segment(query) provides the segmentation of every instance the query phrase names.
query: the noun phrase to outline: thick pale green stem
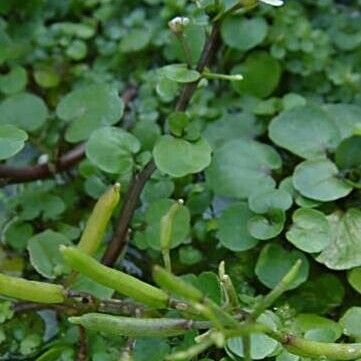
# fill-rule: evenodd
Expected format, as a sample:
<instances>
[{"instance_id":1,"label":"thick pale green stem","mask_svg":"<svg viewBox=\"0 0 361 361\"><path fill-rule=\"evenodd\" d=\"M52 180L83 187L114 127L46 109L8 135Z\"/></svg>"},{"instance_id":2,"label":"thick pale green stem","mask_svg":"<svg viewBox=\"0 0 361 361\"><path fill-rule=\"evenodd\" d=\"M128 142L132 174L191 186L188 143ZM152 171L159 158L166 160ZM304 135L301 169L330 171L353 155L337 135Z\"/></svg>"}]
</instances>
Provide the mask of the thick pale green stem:
<instances>
[{"instance_id":1,"label":"thick pale green stem","mask_svg":"<svg viewBox=\"0 0 361 361\"><path fill-rule=\"evenodd\" d=\"M251 339L250 335L246 335L245 337L244 335L242 339L244 351L244 361L252 361L251 352Z\"/></svg>"},{"instance_id":2,"label":"thick pale green stem","mask_svg":"<svg viewBox=\"0 0 361 361\"><path fill-rule=\"evenodd\" d=\"M203 72L202 75L204 78L213 80L217 80L236 81L241 81L244 79L242 75L240 74L234 74L232 75L215 73L205 72Z\"/></svg>"},{"instance_id":3,"label":"thick pale green stem","mask_svg":"<svg viewBox=\"0 0 361 361\"><path fill-rule=\"evenodd\" d=\"M302 260L298 260L291 268L288 272L283 278L270 293L265 296L256 306L254 310L251 315L252 320L255 320L268 308L285 292L287 291L290 285L296 278L299 272L300 268L302 264Z\"/></svg>"}]
</instances>

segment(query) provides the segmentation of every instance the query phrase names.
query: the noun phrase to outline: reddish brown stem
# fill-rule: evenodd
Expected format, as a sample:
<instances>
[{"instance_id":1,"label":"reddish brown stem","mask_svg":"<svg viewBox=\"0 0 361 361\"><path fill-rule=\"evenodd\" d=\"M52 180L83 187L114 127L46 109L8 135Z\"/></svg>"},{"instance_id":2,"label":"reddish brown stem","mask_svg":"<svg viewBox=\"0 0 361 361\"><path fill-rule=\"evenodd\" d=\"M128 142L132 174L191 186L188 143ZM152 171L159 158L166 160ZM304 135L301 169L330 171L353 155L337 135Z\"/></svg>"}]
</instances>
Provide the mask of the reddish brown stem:
<instances>
[{"instance_id":1,"label":"reddish brown stem","mask_svg":"<svg viewBox=\"0 0 361 361\"><path fill-rule=\"evenodd\" d=\"M143 170L134 177L125 199L124 205L119 216L117 227L113 237L107 248L102 261L106 265L111 266L115 263L125 247L128 229L138 202L139 198L144 186L155 170L156 168L154 161L152 159L144 168ZM219 41L220 23L216 22L213 26L211 33L206 42L202 51L197 67L197 71L202 72L206 66L208 66L212 58L218 49ZM179 111L184 111L187 107L198 85L198 81L184 86L175 107Z\"/></svg>"}]
</instances>

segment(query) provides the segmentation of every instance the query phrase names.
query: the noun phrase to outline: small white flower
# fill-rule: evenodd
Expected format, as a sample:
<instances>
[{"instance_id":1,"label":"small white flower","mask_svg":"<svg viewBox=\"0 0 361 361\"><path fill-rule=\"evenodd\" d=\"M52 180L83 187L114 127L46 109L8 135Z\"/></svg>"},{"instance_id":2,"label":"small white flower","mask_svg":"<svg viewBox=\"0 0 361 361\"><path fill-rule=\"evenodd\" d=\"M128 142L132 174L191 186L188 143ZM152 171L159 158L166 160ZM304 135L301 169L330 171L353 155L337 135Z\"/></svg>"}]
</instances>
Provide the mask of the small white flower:
<instances>
[{"instance_id":1,"label":"small white flower","mask_svg":"<svg viewBox=\"0 0 361 361\"><path fill-rule=\"evenodd\" d=\"M174 18L168 22L168 25L172 32L177 33L182 32L187 25L188 25L190 21L189 18L185 17L176 17Z\"/></svg>"},{"instance_id":2,"label":"small white flower","mask_svg":"<svg viewBox=\"0 0 361 361\"><path fill-rule=\"evenodd\" d=\"M266 4L274 6L282 6L284 2L282 1L284 0L258 0Z\"/></svg>"}]
</instances>

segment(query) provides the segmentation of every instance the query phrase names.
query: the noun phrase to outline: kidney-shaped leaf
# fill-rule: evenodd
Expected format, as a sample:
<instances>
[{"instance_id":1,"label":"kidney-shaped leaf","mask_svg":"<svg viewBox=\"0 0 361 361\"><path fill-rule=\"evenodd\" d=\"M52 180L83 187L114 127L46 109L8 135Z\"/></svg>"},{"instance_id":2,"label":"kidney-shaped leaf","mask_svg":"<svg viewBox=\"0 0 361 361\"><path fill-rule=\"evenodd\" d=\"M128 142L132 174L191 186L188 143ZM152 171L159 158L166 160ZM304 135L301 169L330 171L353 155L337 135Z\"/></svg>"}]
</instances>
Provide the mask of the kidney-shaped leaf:
<instances>
[{"instance_id":1,"label":"kidney-shaped leaf","mask_svg":"<svg viewBox=\"0 0 361 361\"><path fill-rule=\"evenodd\" d=\"M335 157L335 161L337 165L340 169L349 169L361 167L361 135L356 135L351 137L344 139L340 144L336 150Z\"/></svg>"},{"instance_id":2,"label":"kidney-shaped leaf","mask_svg":"<svg viewBox=\"0 0 361 361\"><path fill-rule=\"evenodd\" d=\"M255 238L260 240L264 240L273 238L280 234L283 229L286 217L284 211L280 209L272 209L266 214L256 214L251 217L247 223L247 227L250 234Z\"/></svg>"},{"instance_id":3,"label":"kidney-shaped leaf","mask_svg":"<svg viewBox=\"0 0 361 361\"><path fill-rule=\"evenodd\" d=\"M11 157L20 151L24 146L24 144L28 137L27 133L20 129L12 125L7 124L3 125L0 125L0 160L6 159Z\"/></svg>"},{"instance_id":4,"label":"kidney-shaped leaf","mask_svg":"<svg viewBox=\"0 0 361 361\"><path fill-rule=\"evenodd\" d=\"M329 223L331 227L331 234L332 236L330 245L324 249L317 259L321 263L325 264L328 268L336 270L343 270L361 266L361 243L360 239L361 229L361 209L349 208L346 213L336 212L332 214L328 217Z\"/></svg>"},{"instance_id":5,"label":"kidney-shaped leaf","mask_svg":"<svg viewBox=\"0 0 361 361\"><path fill-rule=\"evenodd\" d=\"M254 52L246 58L244 63L233 68L232 73L235 74L242 74L244 78L242 82L232 82L232 85L236 91L242 95L247 94L262 98L269 96L275 89L278 85L281 75L281 68L278 61L265 52Z\"/></svg>"},{"instance_id":6,"label":"kidney-shaped leaf","mask_svg":"<svg viewBox=\"0 0 361 361\"><path fill-rule=\"evenodd\" d=\"M104 84L94 84L74 90L64 97L57 106L56 113L63 120L71 122L66 133L66 139L70 142L76 142L87 139L94 130L102 126L115 124L121 117L123 113L124 105L116 90Z\"/></svg>"},{"instance_id":7,"label":"kidney-shaped leaf","mask_svg":"<svg viewBox=\"0 0 361 361\"><path fill-rule=\"evenodd\" d=\"M174 177L181 177L190 174L199 172L208 166L211 160L211 149L208 143L202 138L193 143L183 139L173 137L169 135L166 135L161 137L154 147L153 153L155 162L159 170Z\"/></svg>"},{"instance_id":8,"label":"kidney-shaped leaf","mask_svg":"<svg viewBox=\"0 0 361 361\"><path fill-rule=\"evenodd\" d=\"M343 180L338 177L339 172L335 164L329 160L324 158L319 158L305 161L298 165L295 170L293 177L293 184L296 190L297 190L304 196L315 200L324 201L332 201L347 196L352 191L352 187Z\"/></svg>"},{"instance_id":9,"label":"kidney-shaped leaf","mask_svg":"<svg viewBox=\"0 0 361 361\"><path fill-rule=\"evenodd\" d=\"M96 165L105 172L118 174L129 170L133 163L132 154L138 152L140 148L140 143L136 137L122 129L114 127L103 127L94 131L90 137L86 145L86 152L87 158L91 160Z\"/></svg>"},{"instance_id":10,"label":"kidney-shaped leaf","mask_svg":"<svg viewBox=\"0 0 361 361\"><path fill-rule=\"evenodd\" d=\"M7 123L18 127L27 131L34 131L43 125L46 120L48 113L47 107L43 100L37 96L29 93L21 93L19 94L13 95L5 99L0 105L0 124L5 124Z\"/></svg>"},{"instance_id":11,"label":"kidney-shaped leaf","mask_svg":"<svg viewBox=\"0 0 361 361\"><path fill-rule=\"evenodd\" d=\"M223 40L229 47L245 51L253 48L262 42L265 38L267 34L268 26L266 21L262 18L257 18L257 17L250 19L245 18L242 16L235 16L233 17L228 17L223 21L221 31Z\"/></svg>"},{"instance_id":12,"label":"kidney-shaped leaf","mask_svg":"<svg viewBox=\"0 0 361 361\"><path fill-rule=\"evenodd\" d=\"M331 241L331 230L327 218L322 212L308 208L301 208L293 213L293 223L286 235L287 239L298 248L305 252L312 253L320 252L328 246Z\"/></svg>"},{"instance_id":13,"label":"kidney-shaped leaf","mask_svg":"<svg viewBox=\"0 0 361 361\"><path fill-rule=\"evenodd\" d=\"M219 229L218 236L223 246L233 251L244 251L252 248L258 244L258 240L251 236L247 229L247 224L248 220L252 214L248 208L247 203L237 203L239 204L234 204L227 208L222 214L219 220Z\"/></svg>"},{"instance_id":14,"label":"kidney-shaped leaf","mask_svg":"<svg viewBox=\"0 0 361 361\"><path fill-rule=\"evenodd\" d=\"M197 71L189 69L186 64L172 64L162 67L160 70L161 74L163 75L170 80L181 83L187 83L197 81L200 77L200 73Z\"/></svg>"},{"instance_id":15,"label":"kidney-shaped leaf","mask_svg":"<svg viewBox=\"0 0 361 361\"><path fill-rule=\"evenodd\" d=\"M307 159L316 157L325 154L330 149L334 149L337 145L340 139L339 132L326 111L319 107L307 105L290 109L283 112L272 120L269 127L269 136L273 142L299 156Z\"/></svg>"},{"instance_id":16,"label":"kidney-shaped leaf","mask_svg":"<svg viewBox=\"0 0 361 361\"><path fill-rule=\"evenodd\" d=\"M269 191L261 192L256 192L251 195L248 200L250 209L254 212L258 214L263 214L273 209L279 209L284 211L290 208L292 204L292 198L290 194L284 190L280 189L274 189Z\"/></svg>"},{"instance_id":17,"label":"kidney-shaped leaf","mask_svg":"<svg viewBox=\"0 0 361 361\"><path fill-rule=\"evenodd\" d=\"M239 199L246 198L255 190L259 191L273 189L276 183L270 175L271 170L281 167L281 159L277 152L270 146L254 141L239 139L227 141L222 147L215 150L211 165L206 171L207 182L217 195L239 198Z\"/></svg>"},{"instance_id":18,"label":"kidney-shaped leaf","mask_svg":"<svg viewBox=\"0 0 361 361\"><path fill-rule=\"evenodd\" d=\"M327 104L323 107L329 114L330 118L339 130L342 139L344 139L351 136L361 122L361 106L354 104L347 104L339 103L337 104Z\"/></svg>"}]
</instances>

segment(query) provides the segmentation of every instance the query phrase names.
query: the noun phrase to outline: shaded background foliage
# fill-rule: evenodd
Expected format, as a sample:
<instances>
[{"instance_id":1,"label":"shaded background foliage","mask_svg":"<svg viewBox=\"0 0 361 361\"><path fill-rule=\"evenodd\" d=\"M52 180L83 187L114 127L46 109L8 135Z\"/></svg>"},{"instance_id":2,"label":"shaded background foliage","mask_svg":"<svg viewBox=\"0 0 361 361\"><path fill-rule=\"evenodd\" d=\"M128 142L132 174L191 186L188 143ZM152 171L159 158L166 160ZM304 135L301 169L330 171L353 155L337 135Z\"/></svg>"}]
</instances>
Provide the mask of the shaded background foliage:
<instances>
[{"instance_id":1,"label":"shaded background foliage","mask_svg":"<svg viewBox=\"0 0 361 361\"><path fill-rule=\"evenodd\" d=\"M109 1L105 0L66 1L14 0L0 3L0 158L7 166L20 167L48 162L56 164L58 159L81 142L86 142L74 162L81 161L76 167L65 167L46 180L23 183L1 168L1 226L0 270L31 279L59 280L68 271L58 252L58 245L76 243L95 199L112 183L119 180L125 193L133 177L154 155L158 169L145 186L131 224L128 246L115 266L148 280L151 265L160 262L159 227L161 218L178 197L185 200L185 207L177 214L172 235L172 257L174 270L199 287L209 291L216 301L220 296L214 272L221 260L225 259L244 306L252 305L260 294L273 287L298 256L306 260L293 288L275 311L278 320L311 338L332 341L341 338L360 339L361 245L360 185L361 181L361 40L360 1L287 1L284 7L261 6L246 17L235 15L224 21L221 30L222 46L213 62L215 71L227 74L244 74L243 82L202 81L186 113L173 113L173 106L182 82L189 82L188 76L164 65L187 61L177 40L167 26L168 21L178 15L189 16L191 23L185 31L190 60L194 64L199 57L205 38L202 28L210 21L194 2L182 0ZM13 318L8 301L0 304L0 360L35 359L48 349L61 350L61 360L72 360L77 342L77 329L49 311L22 314ZM159 360L172 349L192 344L191 334L175 342L138 340L135 350L135 360ZM121 341L89 333L90 356L92 360L117 360ZM260 339L254 356L292 360L298 357L278 352L276 345ZM113 291L79 278L75 288L108 298ZM228 345L235 355L242 356L241 345ZM106 241L111 239L117 219L116 215ZM170 132L173 138L161 137L163 132ZM223 355L213 354L210 359L219 360ZM187 151L191 160L181 158ZM213 2L204 0L200 3L205 6Z\"/></svg>"}]
</instances>

